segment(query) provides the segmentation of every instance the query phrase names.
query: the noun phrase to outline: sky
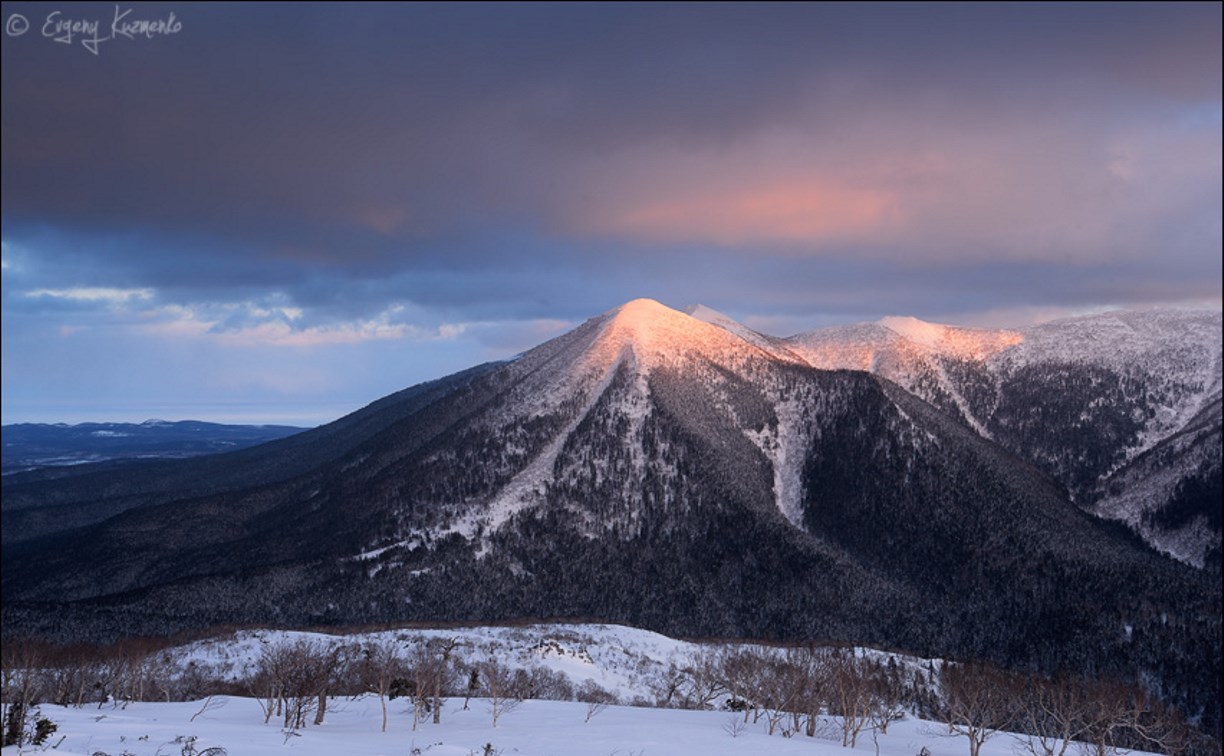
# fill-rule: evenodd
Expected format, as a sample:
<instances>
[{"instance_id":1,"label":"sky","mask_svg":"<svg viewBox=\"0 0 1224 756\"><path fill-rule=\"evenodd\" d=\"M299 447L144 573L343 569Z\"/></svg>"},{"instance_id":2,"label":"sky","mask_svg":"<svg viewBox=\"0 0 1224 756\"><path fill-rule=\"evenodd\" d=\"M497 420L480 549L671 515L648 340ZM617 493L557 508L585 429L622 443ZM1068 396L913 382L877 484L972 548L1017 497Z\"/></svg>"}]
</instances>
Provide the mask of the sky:
<instances>
[{"instance_id":1,"label":"sky","mask_svg":"<svg viewBox=\"0 0 1224 756\"><path fill-rule=\"evenodd\" d=\"M896 314L967 326L1014 326L1113 307L1221 307L1221 4L562 4L255 5L8 3L2 5L2 423L190 419L318 425L406 386L519 353L630 299L649 296L675 308L700 302L774 336Z\"/></svg>"}]
</instances>

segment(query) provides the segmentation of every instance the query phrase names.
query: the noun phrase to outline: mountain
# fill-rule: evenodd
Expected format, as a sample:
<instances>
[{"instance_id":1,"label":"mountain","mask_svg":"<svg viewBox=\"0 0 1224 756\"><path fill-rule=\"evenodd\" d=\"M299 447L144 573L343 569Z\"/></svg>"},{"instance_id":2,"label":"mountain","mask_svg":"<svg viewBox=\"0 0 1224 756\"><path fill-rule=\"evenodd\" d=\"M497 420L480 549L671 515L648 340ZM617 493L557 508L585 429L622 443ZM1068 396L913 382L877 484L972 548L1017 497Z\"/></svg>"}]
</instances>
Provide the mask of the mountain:
<instances>
[{"instance_id":1,"label":"mountain","mask_svg":"<svg viewBox=\"0 0 1224 756\"><path fill-rule=\"evenodd\" d=\"M45 466L58 466L127 459L176 458L218 453L253 446L301 432L304 428L275 425L233 425L194 421L176 421L149 420L142 423L84 423L75 425L30 423L5 425L2 429L2 465L5 473Z\"/></svg>"},{"instance_id":2,"label":"mountain","mask_svg":"<svg viewBox=\"0 0 1224 756\"><path fill-rule=\"evenodd\" d=\"M685 636L836 640L1048 669L1066 667L1158 681L1165 696L1210 719L1218 709L1220 598L1216 577L1159 555L1122 528L1085 514L1048 473L887 377L858 370L821 370L779 339L751 338L644 299L605 313L508 363L487 366L392 396L330 426L234 454L124 468L6 476L4 484L3 616L6 633L33 631L80 639L237 623L292 625L529 618L597 618Z\"/></svg>"},{"instance_id":3,"label":"mountain","mask_svg":"<svg viewBox=\"0 0 1224 756\"><path fill-rule=\"evenodd\" d=\"M1220 312L1153 310L1109 313L1066 319L1018 330L977 330L927 323L911 318L886 318L878 322L818 330L786 339L786 346L817 368L865 370L892 380L978 433L1028 460L1064 485L1073 499L1090 512L1127 523L1158 548L1194 565L1220 561L1220 506L1192 492L1220 486L1221 317Z\"/></svg>"},{"instance_id":4,"label":"mountain","mask_svg":"<svg viewBox=\"0 0 1224 756\"><path fill-rule=\"evenodd\" d=\"M48 467L6 476L0 508L3 513L3 543L46 536L103 521L129 509L153 503L218 494L287 480L332 462L385 429L496 366L490 363L396 392L334 422L261 445L224 454L209 455L187 460L164 460L125 465L121 471L110 465L84 465L68 467Z\"/></svg>"},{"instance_id":5,"label":"mountain","mask_svg":"<svg viewBox=\"0 0 1224 756\"><path fill-rule=\"evenodd\" d=\"M790 350L785 340L757 332L741 324L727 316L711 308L699 304L684 308L683 312L693 318L723 329L745 341L785 360L802 364L807 362L804 358Z\"/></svg>"}]
</instances>

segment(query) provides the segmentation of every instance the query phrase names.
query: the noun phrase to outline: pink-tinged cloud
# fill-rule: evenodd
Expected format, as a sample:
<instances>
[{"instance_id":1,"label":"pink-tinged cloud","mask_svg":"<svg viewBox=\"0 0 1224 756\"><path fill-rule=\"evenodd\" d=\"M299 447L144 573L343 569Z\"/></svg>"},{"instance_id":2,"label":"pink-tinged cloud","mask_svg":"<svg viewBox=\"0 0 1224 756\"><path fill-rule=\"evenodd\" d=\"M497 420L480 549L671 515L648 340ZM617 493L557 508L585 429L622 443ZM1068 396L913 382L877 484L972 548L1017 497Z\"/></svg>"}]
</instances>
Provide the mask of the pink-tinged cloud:
<instances>
[{"instance_id":1,"label":"pink-tinged cloud","mask_svg":"<svg viewBox=\"0 0 1224 756\"><path fill-rule=\"evenodd\" d=\"M410 338L421 340L445 340L454 336L441 331L429 335L408 325L365 321L331 327L316 327L296 329L285 323L263 323L239 329L217 331L214 323L190 319L179 319L144 326L142 330L147 334L178 339L190 338L207 339L223 346L242 347L318 347Z\"/></svg>"},{"instance_id":2,"label":"pink-tinged cloud","mask_svg":"<svg viewBox=\"0 0 1224 756\"><path fill-rule=\"evenodd\" d=\"M356 214L357 225L385 236L389 236L393 234L403 226L409 218L409 214L406 208L387 205L372 205L365 208L359 209Z\"/></svg>"},{"instance_id":3,"label":"pink-tinged cloud","mask_svg":"<svg viewBox=\"0 0 1224 756\"><path fill-rule=\"evenodd\" d=\"M621 234L652 242L709 242L726 245L760 242L824 242L849 240L877 234L896 224L900 215L897 194L887 190L857 188L825 180L780 182L711 192L701 190L634 205L592 223L593 230L604 233Z\"/></svg>"},{"instance_id":4,"label":"pink-tinged cloud","mask_svg":"<svg viewBox=\"0 0 1224 756\"><path fill-rule=\"evenodd\" d=\"M242 349L272 347L318 348L378 341L401 340L417 344L466 341L480 345L486 352L485 359L502 359L532 347L573 327L573 322L545 319L526 321L473 321L423 325L405 322L406 308L401 305L390 307L375 318L314 325L301 324L302 311L296 308L266 307L251 303L232 303L203 309L174 305L166 305L128 314L136 319L135 331L141 335L172 340L179 343L207 343L217 347ZM235 316L243 322L236 324L231 319Z\"/></svg>"},{"instance_id":5,"label":"pink-tinged cloud","mask_svg":"<svg viewBox=\"0 0 1224 756\"><path fill-rule=\"evenodd\" d=\"M1037 128L1018 118L999 118L969 127L940 112L913 112L903 127L883 116L859 123L824 124L823 139L811 139L797 123L700 150L661 142L642 146L591 164L577 185L594 187L591 202L561 199L562 225L578 235L597 235L650 244L703 243L742 248L745 255L822 256L948 265L1007 262L1088 265L1145 259L1154 249L1186 255L1219 246L1220 143L1218 121L1155 115L1116 125L1082 113L1068 118L1066 124Z\"/></svg>"},{"instance_id":6,"label":"pink-tinged cloud","mask_svg":"<svg viewBox=\"0 0 1224 756\"><path fill-rule=\"evenodd\" d=\"M296 327L289 322L300 316L300 312L292 309L273 311L249 305L232 305L222 310L242 310L253 317L274 319L229 328L215 315L198 312L189 307L170 305L143 312L139 316L147 322L137 325L137 330L146 335L177 340L206 340L221 346L245 348L254 347L319 347L397 339L442 340L454 338L455 334L447 331L445 326L435 331L428 331L408 324L391 322L388 318L390 311L378 319L362 320L325 326Z\"/></svg>"}]
</instances>

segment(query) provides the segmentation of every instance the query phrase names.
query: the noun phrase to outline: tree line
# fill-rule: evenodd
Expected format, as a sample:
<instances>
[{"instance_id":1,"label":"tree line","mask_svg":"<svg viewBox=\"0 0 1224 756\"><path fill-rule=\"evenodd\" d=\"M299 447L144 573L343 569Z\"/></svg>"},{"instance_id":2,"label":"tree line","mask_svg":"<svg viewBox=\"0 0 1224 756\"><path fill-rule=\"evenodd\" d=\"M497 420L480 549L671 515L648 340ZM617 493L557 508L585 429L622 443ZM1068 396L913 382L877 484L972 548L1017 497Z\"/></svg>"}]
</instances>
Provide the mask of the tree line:
<instances>
[{"instance_id":1,"label":"tree line","mask_svg":"<svg viewBox=\"0 0 1224 756\"><path fill-rule=\"evenodd\" d=\"M6 640L2 650L3 745L44 744L56 727L38 705L125 707L133 701L200 701L204 712L218 695L246 696L258 700L265 720L289 732L323 724L331 701L368 694L379 699L383 732L387 730L389 701L407 701L414 730L426 722L441 723L446 707L468 707L479 698L494 725L525 699L585 701L587 722L610 704L727 711L732 715L724 729L734 737L750 725L763 728L770 736L822 738L853 749L864 739L887 734L890 723L912 716L940 723L948 735L965 737L970 756L977 756L983 743L1001 733L1010 733L1029 756L1109 756L1137 748L1176 756L1220 753L1220 740L1197 729L1180 714L1135 684L1103 677L1016 672L977 662L914 662L849 647L724 645L710 647L652 676L650 696L627 701L589 681L577 685L567 676L540 666L525 669L490 651L466 653L459 638L440 635L425 639L324 640L307 636L264 643L242 675L228 678L195 662L174 659L153 641L131 639L105 648L57 646L29 639Z\"/></svg>"}]
</instances>

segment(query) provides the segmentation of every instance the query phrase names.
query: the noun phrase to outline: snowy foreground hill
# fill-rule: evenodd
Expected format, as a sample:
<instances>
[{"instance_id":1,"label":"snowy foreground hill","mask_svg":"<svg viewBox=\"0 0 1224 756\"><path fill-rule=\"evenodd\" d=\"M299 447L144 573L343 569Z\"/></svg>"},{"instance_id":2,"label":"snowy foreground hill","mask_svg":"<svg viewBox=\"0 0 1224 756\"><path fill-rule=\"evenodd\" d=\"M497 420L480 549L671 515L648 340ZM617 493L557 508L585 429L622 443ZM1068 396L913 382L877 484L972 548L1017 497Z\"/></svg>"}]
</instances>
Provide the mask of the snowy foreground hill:
<instances>
[{"instance_id":1,"label":"snowy foreground hill","mask_svg":"<svg viewBox=\"0 0 1224 756\"><path fill-rule=\"evenodd\" d=\"M842 754L848 750L891 756L967 756L970 742L963 734L950 734L946 723L919 719L911 709L881 732L866 728L852 749L842 747L841 717L823 716L813 736L788 730L789 716L771 732L768 718L729 711L725 692L695 704L691 690L672 690L678 673L716 650L762 648L739 644L698 644L624 626L567 624L391 631L341 636L281 631L244 631L163 651L159 660L189 677L227 679L238 685L252 675L265 648L302 641L331 646L391 642L403 648L438 640L457 640L454 659L460 666L496 657L510 673L547 671L566 680L579 697L603 702L524 700L506 708L493 725L493 700L482 696L445 698L440 724L424 716L417 724L406 698L390 701L388 725L384 733L378 696L337 697L328 702L326 722L287 732L275 716L267 723L259 700L253 697L215 696L174 703L145 702L90 704L79 708L42 704L38 712L59 726L44 746L7 747L2 754L49 752L58 754L147 756L209 753L215 747L232 756L286 752L306 755L379 754L573 756L807 754ZM890 664L911 680L942 663L859 648L852 653ZM1024 748L1027 737L999 731L986 740L980 756L1003 756Z\"/></svg>"},{"instance_id":2,"label":"snowy foreground hill","mask_svg":"<svg viewBox=\"0 0 1224 756\"><path fill-rule=\"evenodd\" d=\"M184 754L190 738L197 753L211 747L223 747L229 756L283 753L304 756L405 756L483 756L487 753L505 756L751 756L771 754L837 755L855 752L891 756L914 756L925 749L932 756L968 756L967 738L948 735L946 725L912 718L896 723L874 743L869 736L853 750L842 748L837 741L834 722L825 738L767 736L765 722L749 723L743 731L733 736L729 724L743 717L728 712L675 710L612 706L586 721L587 703L528 700L491 727L487 699L473 699L465 712L461 700L446 701L450 708L441 724L421 723L413 733L407 705L397 701L387 733L381 732L378 700L370 696L338 703L326 724L288 737L275 723L266 724L255 699L231 697L184 703L134 703L125 708L76 709L45 705L42 712L61 725L51 741L60 745L46 752L66 756L95 756L99 751L113 755L151 756ZM984 744L980 756L1012 756L1021 741L1002 732ZM37 753L43 749L7 747L2 754Z\"/></svg>"}]
</instances>

